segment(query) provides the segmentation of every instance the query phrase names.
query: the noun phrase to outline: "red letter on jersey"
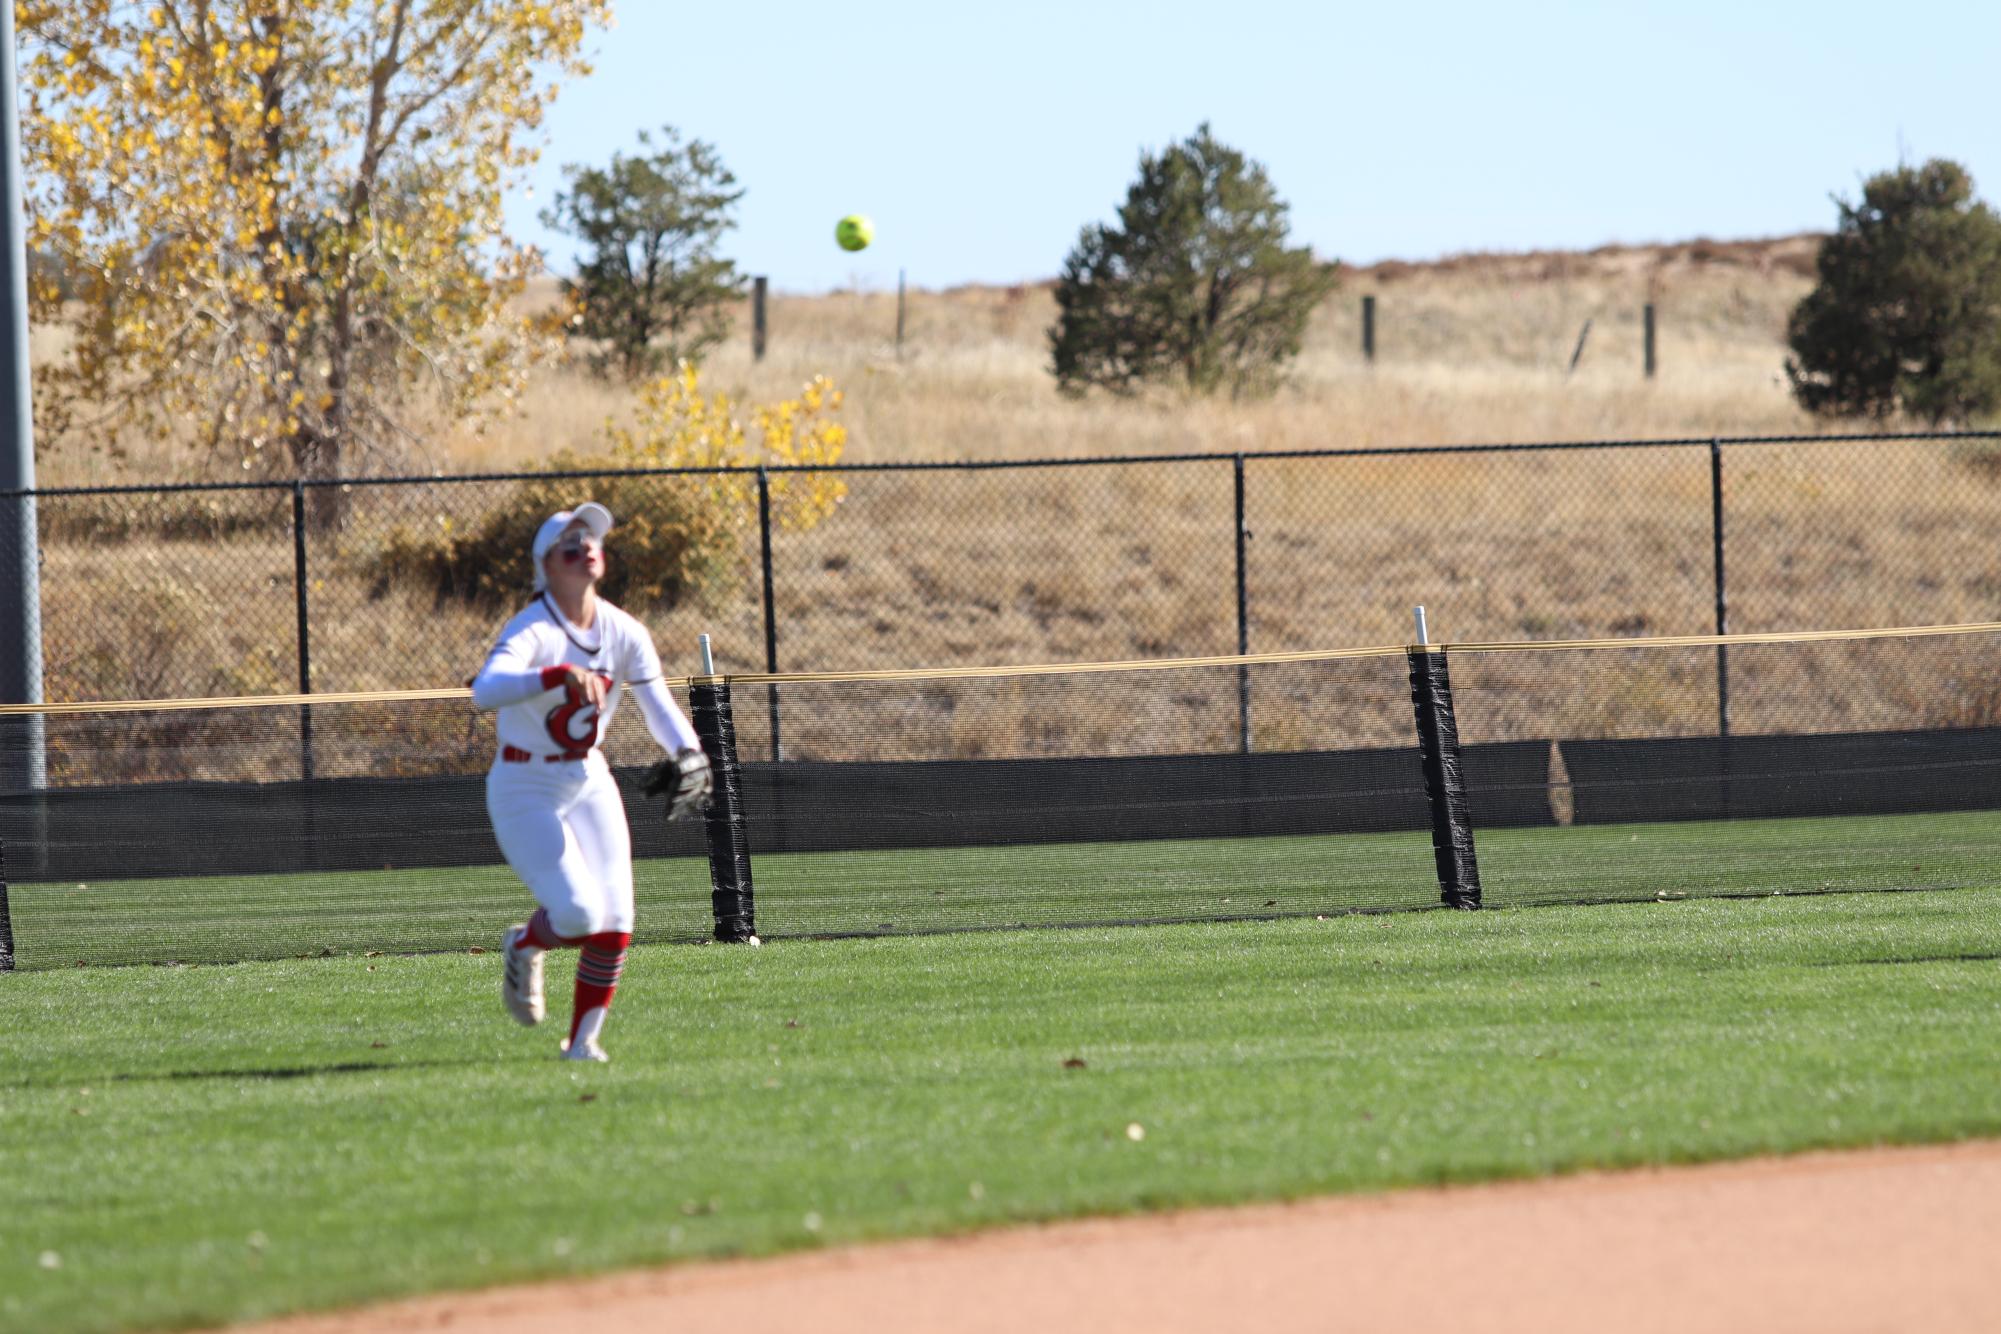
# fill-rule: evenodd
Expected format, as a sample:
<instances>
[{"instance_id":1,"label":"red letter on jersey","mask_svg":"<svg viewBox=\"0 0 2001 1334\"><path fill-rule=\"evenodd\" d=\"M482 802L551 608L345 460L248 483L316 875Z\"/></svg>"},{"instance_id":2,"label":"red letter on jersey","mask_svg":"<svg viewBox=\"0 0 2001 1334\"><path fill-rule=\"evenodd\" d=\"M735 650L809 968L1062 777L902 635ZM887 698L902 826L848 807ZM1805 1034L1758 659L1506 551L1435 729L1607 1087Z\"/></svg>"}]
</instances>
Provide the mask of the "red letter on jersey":
<instances>
[{"instance_id":1,"label":"red letter on jersey","mask_svg":"<svg viewBox=\"0 0 2001 1334\"><path fill-rule=\"evenodd\" d=\"M545 722L547 732L560 749L564 759L584 759L597 744L600 718L599 707L587 701L580 687L573 680L565 684L565 700L547 715ZM611 678L598 674L608 690L612 684Z\"/></svg>"}]
</instances>

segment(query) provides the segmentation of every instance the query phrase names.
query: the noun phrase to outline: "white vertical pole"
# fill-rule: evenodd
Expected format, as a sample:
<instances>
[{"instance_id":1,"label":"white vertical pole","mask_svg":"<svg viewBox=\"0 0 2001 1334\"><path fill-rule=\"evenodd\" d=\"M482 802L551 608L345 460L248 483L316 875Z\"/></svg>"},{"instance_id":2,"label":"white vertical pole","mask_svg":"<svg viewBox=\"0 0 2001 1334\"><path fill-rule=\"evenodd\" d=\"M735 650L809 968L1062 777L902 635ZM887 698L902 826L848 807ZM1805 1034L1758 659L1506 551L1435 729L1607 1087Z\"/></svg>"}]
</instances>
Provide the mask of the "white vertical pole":
<instances>
[{"instance_id":1,"label":"white vertical pole","mask_svg":"<svg viewBox=\"0 0 2001 1334\"><path fill-rule=\"evenodd\" d=\"M1414 618L1418 646L1428 646L1431 642L1428 632L1426 609L1422 604L1414 607Z\"/></svg>"},{"instance_id":2,"label":"white vertical pole","mask_svg":"<svg viewBox=\"0 0 2001 1334\"><path fill-rule=\"evenodd\" d=\"M702 676L715 676L711 637L708 633L701 633L699 637L699 650Z\"/></svg>"}]
</instances>

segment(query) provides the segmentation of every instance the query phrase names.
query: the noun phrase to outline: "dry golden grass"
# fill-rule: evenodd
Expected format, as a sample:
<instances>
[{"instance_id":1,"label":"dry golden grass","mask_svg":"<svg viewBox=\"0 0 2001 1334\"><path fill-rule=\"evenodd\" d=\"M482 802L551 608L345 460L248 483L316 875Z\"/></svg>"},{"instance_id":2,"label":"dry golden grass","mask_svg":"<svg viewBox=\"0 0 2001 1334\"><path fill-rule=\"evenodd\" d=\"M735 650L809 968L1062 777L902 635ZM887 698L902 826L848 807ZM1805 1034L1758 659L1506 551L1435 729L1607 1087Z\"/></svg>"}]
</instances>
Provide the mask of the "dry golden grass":
<instances>
[{"instance_id":1,"label":"dry golden grass","mask_svg":"<svg viewBox=\"0 0 2001 1334\"><path fill-rule=\"evenodd\" d=\"M736 334L704 367L709 380L747 399L775 399L821 371L848 387L853 461L1023 458L1811 430L1782 384L1784 318L1807 288L1815 237L1767 242L1614 249L1584 255L1470 256L1428 265L1385 264L1353 271L1318 315L1286 390L1264 401L1193 400L1166 391L1137 402L1096 395L1078 402L1059 395L1047 370L1046 332L1056 311L1047 285L910 293L904 354L897 358L893 291L772 298L768 358L750 360L747 311ZM572 366L546 371L528 391L522 416L478 436L453 435L435 451L451 467L502 467L535 461L560 443L585 444L631 400ZM1641 308L1651 299L1659 308L1660 376L1650 383L1641 376ZM1378 358L1372 366L1360 354L1360 298L1378 297ZM1565 371L1586 318L1593 326L1575 375Z\"/></svg>"},{"instance_id":2,"label":"dry golden grass","mask_svg":"<svg viewBox=\"0 0 2001 1334\"><path fill-rule=\"evenodd\" d=\"M1316 317L1286 389L1267 401L1192 400L1168 390L1137 399L1062 397L1047 370L1046 332L1056 311L1047 285L911 292L903 357L897 357L893 292L772 298L768 358L751 361L746 317L704 368L708 382L747 401L780 398L820 371L848 387L852 462L1282 449L1812 430L1783 387L1784 317L1805 290L1814 237L1767 242L1608 250L1585 255L1468 256L1428 265L1385 264L1354 270ZM562 447L592 449L606 419L631 409L631 390L595 379L575 361L541 367L513 414L490 424L443 424L401 461L413 471L469 471L530 465ZM188 462L145 449L120 466L76 441L40 465L45 487L185 477ZM1650 383L1640 375L1640 310L1650 299L1660 307L1660 376ZM1360 355L1360 298L1378 297L1378 358L1372 366ZM1585 319L1593 328L1575 374L1565 370ZM60 352L61 332L37 331L37 356ZM527 300L546 303L554 293L546 281Z\"/></svg>"},{"instance_id":3,"label":"dry golden grass","mask_svg":"<svg viewBox=\"0 0 2001 1334\"><path fill-rule=\"evenodd\" d=\"M848 391L849 462L1011 459L1812 431L1781 376L1785 315L1809 286L1814 237L1560 254L1484 256L1355 270L1319 314L1288 386L1266 401L1060 396L1046 368L1053 300L1047 286L912 292L904 354L895 349L893 292L774 298L768 358L750 360L746 317L705 368L705 382L750 403L786 397L823 371ZM1708 452L1702 448L1250 462L1246 490L1250 645L1261 650L1402 642L1416 601L1452 641L1678 633L1713 629ZM856 476L843 507L813 532L780 534L773 549L781 667L790 670L1143 657L1234 651L1237 638L1231 465L1224 460L1155 466ZM1963 446L1813 444L1738 448L1725 459L1732 629L1815 628L2001 617L2001 482L1989 453ZM289 554L267 537L82 544L50 555L51 696L109 696L284 681L291 644ZM999 686L876 696L867 708L787 706L788 748L802 754L1020 754L1225 744L1236 726L1233 673L1126 682L1105 695ZM367 557L391 526L508 502L505 485L357 493L349 531L312 550L315 684L321 689L432 685L469 676L493 628L484 618L365 580ZM1486 712L1467 729L1474 738L1701 730L1714 724L1714 656L1513 661L1478 666ZM1922 724L1941 707L1869 650L1745 655L1732 679L1741 730ZM599 444L603 421L631 410L632 393L561 364L542 368L515 415L487 430L445 429L407 462L417 471L507 470ZM1395 670L1260 675L1252 727L1260 745L1401 743L1409 726ZM696 632L714 632L725 670L761 670L764 641L754 551L736 581L700 605L643 609L670 660L687 669ZM1641 307L1658 304L1660 376L1641 376ZM104 479L104 465L58 458L43 465L44 484ZM1360 356L1360 296L1378 297L1378 361ZM750 754L766 745L762 695L738 720ZM214 584L232 613L222 625L195 611ZM1585 319L1592 329L1577 371L1566 369ZM165 686L178 659L203 680Z\"/></svg>"}]
</instances>

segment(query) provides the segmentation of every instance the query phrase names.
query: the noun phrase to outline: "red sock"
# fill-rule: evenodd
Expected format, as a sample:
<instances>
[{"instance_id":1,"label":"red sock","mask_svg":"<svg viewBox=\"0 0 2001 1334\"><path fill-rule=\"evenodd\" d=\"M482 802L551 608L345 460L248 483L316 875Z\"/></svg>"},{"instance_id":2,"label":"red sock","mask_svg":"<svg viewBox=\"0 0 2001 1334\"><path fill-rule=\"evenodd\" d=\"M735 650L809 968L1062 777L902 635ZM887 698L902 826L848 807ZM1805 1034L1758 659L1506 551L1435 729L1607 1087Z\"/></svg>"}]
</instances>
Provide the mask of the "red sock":
<instances>
[{"instance_id":1,"label":"red sock","mask_svg":"<svg viewBox=\"0 0 2001 1334\"><path fill-rule=\"evenodd\" d=\"M522 936L516 943L515 949L526 948L553 949L565 944L576 943L560 936L555 932L545 909L538 908L529 920Z\"/></svg>"},{"instance_id":2,"label":"red sock","mask_svg":"<svg viewBox=\"0 0 2001 1334\"><path fill-rule=\"evenodd\" d=\"M575 983L571 1037L574 1042L579 1023L590 1010L610 1005L626 959L631 935L623 932L602 932L583 938Z\"/></svg>"}]
</instances>

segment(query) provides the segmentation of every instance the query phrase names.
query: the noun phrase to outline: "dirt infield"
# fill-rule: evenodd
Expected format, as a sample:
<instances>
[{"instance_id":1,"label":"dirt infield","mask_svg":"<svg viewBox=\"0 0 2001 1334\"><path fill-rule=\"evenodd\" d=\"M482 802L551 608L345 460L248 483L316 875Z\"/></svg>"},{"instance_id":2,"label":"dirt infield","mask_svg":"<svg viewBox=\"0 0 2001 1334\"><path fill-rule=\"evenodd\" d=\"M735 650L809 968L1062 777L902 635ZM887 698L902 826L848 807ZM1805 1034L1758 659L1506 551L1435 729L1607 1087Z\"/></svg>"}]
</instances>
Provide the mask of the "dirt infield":
<instances>
[{"instance_id":1,"label":"dirt infield","mask_svg":"<svg viewBox=\"0 0 2001 1334\"><path fill-rule=\"evenodd\" d=\"M1079 1222L747 1261L686 1265L590 1280L433 1297L374 1309L237 1328L235 1334L359 1334L450 1329L455 1334L778 1332L1019 1331L1366 1331L1621 1331L1758 1330L1762 1333L1921 1330L1934 1334L2001 1328L2001 1142L1802 1156L1791 1158Z\"/></svg>"}]
</instances>

